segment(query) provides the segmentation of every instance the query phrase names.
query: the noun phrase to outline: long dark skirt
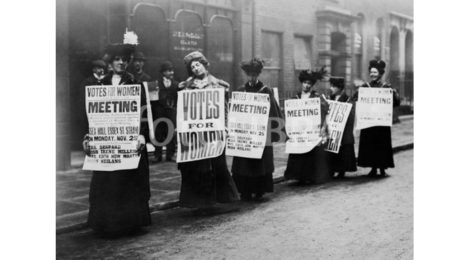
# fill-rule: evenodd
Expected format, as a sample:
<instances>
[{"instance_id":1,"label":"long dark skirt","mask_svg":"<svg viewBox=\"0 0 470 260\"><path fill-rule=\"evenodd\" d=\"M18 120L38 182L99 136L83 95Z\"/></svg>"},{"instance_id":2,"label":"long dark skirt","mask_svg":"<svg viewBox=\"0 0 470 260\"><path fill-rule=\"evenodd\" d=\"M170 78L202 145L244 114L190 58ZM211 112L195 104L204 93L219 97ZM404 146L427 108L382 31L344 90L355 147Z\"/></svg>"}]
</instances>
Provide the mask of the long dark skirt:
<instances>
[{"instance_id":1,"label":"long dark skirt","mask_svg":"<svg viewBox=\"0 0 470 260\"><path fill-rule=\"evenodd\" d=\"M88 219L88 225L94 230L101 233L116 234L131 231L137 228L151 224L151 217L148 203L150 198L149 171L147 153L145 150L141 155L140 161L137 169L108 172L100 171L94 171L91 182L89 196L89 201L90 205Z\"/></svg>"},{"instance_id":2,"label":"long dark skirt","mask_svg":"<svg viewBox=\"0 0 470 260\"><path fill-rule=\"evenodd\" d=\"M289 154L287 165L284 175L285 180L290 180L292 179L302 181L307 181L319 184L327 181L330 176L329 172L328 157L327 153L322 146L317 146L309 152L302 154Z\"/></svg>"},{"instance_id":3,"label":"long dark skirt","mask_svg":"<svg viewBox=\"0 0 470 260\"><path fill-rule=\"evenodd\" d=\"M169 134L173 135L170 140L166 145L167 150L166 151L166 158L169 159L175 154L176 150L176 134L169 132L169 125L165 122L161 122L156 126L155 133L155 137L158 142L163 143L167 139ZM160 103L156 103L154 108L153 106L152 108L154 120L164 119L165 118L171 121L171 122L175 128L176 124L176 113L175 109L167 107L162 106ZM159 158L162 154L162 146L155 146L155 156Z\"/></svg>"},{"instance_id":4,"label":"long dark skirt","mask_svg":"<svg viewBox=\"0 0 470 260\"><path fill-rule=\"evenodd\" d=\"M394 163L392 146L391 137L391 128L383 126L378 126L376 127L367 128L361 130L360 135L359 149L358 160L358 166L365 167L384 168L382 169L390 168L394 168Z\"/></svg>"},{"instance_id":5,"label":"long dark skirt","mask_svg":"<svg viewBox=\"0 0 470 260\"><path fill-rule=\"evenodd\" d=\"M274 166L273 159L273 146L267 146L264 150L261 158L257 159L238 157L233 158L232 170L233 178L240 193L243 194L261 194L269 192L273 192L274 188L273 179Z\"/></svg>"},{"instance_id":6,"label":"long dark skirt","mask_svg":"<svg viewBox=\"0 0 470 260\"><path fill-rule=\"evenodd\" d=\"M332 153L330 153L330 170L333 172L352 172L357 171L355 152L354 144L343 144L341 146L338 154Z\"/></svg>"},{"instance_id":7,"label":"long dark skirt","mask_svg":"<svg viewBox=\"0 0 470 260\"><path fill-rule=\"evenodd\" d=\"M235 201L239 199L238 191L228 169L224 152L222 155L214 158L184 163L180 163L178 166L181 172L182 178L179 203L181 207L194 208L204 208L213 206L216 203L226 203Z\"/></svg>"}]
</instances>

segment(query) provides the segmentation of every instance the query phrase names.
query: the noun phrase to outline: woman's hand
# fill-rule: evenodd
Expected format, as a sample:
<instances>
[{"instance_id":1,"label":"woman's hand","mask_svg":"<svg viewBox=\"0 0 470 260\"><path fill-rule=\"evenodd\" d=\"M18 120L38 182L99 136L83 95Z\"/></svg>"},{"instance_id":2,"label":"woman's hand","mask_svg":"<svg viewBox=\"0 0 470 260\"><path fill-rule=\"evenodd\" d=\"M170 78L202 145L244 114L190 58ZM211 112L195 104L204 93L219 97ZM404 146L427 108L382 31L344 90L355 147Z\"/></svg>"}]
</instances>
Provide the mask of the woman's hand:
<instances>
[{"instance_id":1,"label":"woman's hand","mask_svg":"<svg viewBox=\"0 0 470 260\"><path fill-rule=\"evenodd\" d=\"M183 81L178 84L178 89L182 89L186 88L187 84L187 81Z\"/></svg>"},{"instance_id":2,"label":"woman's hand","mask_svg":"<svg viewBox=\"0 0 470 260\"><path fill-rule=\"evenodd\" d=\"M225 87L223 88L228 88L226 89L230 88L230 84L228 82L224 81L225 80L218 79L218 83L219 85Z\"/></svg>"},{"instance_id":3,"label":"woman's hand","mask_svg":"<svg viewBox=\"0 0 470 260\"><path fill-rule=\"evenodd\" d=\"M140 155L145 148L146 144L146 143L145 139L143 135L139 135L137 140L137 144L136 151L137 149L137 154Z\"/></svg>"},{"instance_id":4,"label":"woman's hand","mask_svg":"<svg viewBox=\"0 0 470 260\"><path fill-rule=\"evenodd\" d=\"M90 137L88 134L86 134L83 139L82 144L82 146L84 153L88 156L92 155L91 154L91 149L89 145Z\"/></svg>"}]
</instances>

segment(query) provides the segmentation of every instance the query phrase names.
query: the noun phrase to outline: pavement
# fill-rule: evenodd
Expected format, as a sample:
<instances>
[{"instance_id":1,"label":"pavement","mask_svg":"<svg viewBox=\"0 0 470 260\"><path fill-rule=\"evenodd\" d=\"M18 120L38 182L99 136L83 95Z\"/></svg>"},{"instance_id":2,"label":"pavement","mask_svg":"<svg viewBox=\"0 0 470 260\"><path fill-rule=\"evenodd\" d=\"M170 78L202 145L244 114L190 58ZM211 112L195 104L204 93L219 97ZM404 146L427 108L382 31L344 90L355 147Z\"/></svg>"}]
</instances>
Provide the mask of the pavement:
<instances>
[{"instance_id":1,"label":"pavement","mask_svg":"<svg viewBox=\"0 0 470 260\"><path fill-rule=\"evenodd\" d=\"M261 203L239 201L222 206L227 210L199 215L197 210L177 207L152 213L152 225L144 228L139 232L124 236L109 238L99 237L91 229L84 229L56 236L56 259L221 259L371 259L413 259L413 186L414 150L407 150L394 155L396 167L388 170L389 178L367 178L368 168L360 168L357 172L348 174L344 179L331 181L321 185L299 185L294 181L287 181L277 184L274 192L267 196L268 200Z\"/></svg>"},{"instance_id":2,"label":"pavement","mask_svg":"<svg viewBox=\"0 0 470 260\"><path fill-rule=\"evenodd\" d=\"M72 169L65 171L57 171L56 178L56 233L59 234L86 228L86 223L88 211L88 201L89 187L92 173L81 169L83 164L84 156L82 152L72 152ZM152 211L162 210L177 207L178 201L181 178L180 174L175 163L169 162L164 162L160 163L151 163L150 168L150 176L151 198L149 203ZM394 124L392 128L392 143L394 148L394 152L413 148L413 127L414 123L413 116L400 116L400 123ZM275 171L273 174L276 184L283 181L283 174L286 167L287 159L287 154L284 153L285 148L285 144L274 144L274 155ZM356 140L356 154L358 147L358 139L359 131L355 132ZM230 170L233 159L229 156L227 161ZM151 154L149 159L154 159Z\"/></svg>"}]
</instances>

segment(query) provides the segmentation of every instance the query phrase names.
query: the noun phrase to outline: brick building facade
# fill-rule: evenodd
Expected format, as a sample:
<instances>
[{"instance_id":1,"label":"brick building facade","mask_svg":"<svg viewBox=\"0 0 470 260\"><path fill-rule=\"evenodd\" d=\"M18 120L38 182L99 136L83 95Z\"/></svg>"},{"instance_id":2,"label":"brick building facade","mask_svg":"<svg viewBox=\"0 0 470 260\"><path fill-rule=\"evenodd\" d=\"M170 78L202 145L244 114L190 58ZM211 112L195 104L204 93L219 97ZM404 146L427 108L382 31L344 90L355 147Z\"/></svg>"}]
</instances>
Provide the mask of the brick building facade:
<instances>
[{"instance_id":1,"label":"brick building facade","mask_svg":"<svg viewBox=\"0 0 470 260\"><path fill-rule=\"evenodd\" d=\"M398 89L402 96L403 104L412 105L413 94L413 2L409 0L390 1L364 0L359 1L345 0L306 0L284 1L256 0L252 2L252 8L244 8L246 19L242 20L242 39L243 59L247 59L253 55L259 56L268 61L268 67L262 78L271 85L279 87L281 99L286 98L301 87L296 78L300 69L310 68L314 69L325 66L332 75L343 76L351 93L355 83L368 78L367 68L369 60L379 56L388 64L385 77L389 81ZM327 84L320 84L320 90ZM255 31L250 36L250 29ZM251 18L250 13L255 14Z\"/></svg>"},{"instance_id":2,"label":"brick building facade","mask_svg":"<svg viewBox=\"0 0 470 260\"><path fill-rule=\"evenodd\" d=\"M278 90L281 100L288 98L301 87L296 77L301 69L325 67L331 74L345 77L350 92L355 81L367 78L367 62L378 55L387 62L386 77L402 94L404 104L413 105L413 0L204 0L108 0L104 1L84 0L57 0L56 48L57 58L56 90L57 169L67 169L70 165L70 151L80 149L81 138L87 131L83 91L80 87L81 81L91 74L90 61L101 57L106 46L110 43L121 42L126 28L137 33L140 43L138 48L146 54L148 59L145 69L152 77L156 77L161 63L166 60L172 60L176 67L176 77L182 80L187 76L181 57L193 50L204 51L211 63L211 73L231 83L233 90L241 85L245 79L239 68L239 62L257 56L266 60L266 67L260 79ZM320 83L320 90L326 87L326 83Z\"/></svg>"}]
</instances>

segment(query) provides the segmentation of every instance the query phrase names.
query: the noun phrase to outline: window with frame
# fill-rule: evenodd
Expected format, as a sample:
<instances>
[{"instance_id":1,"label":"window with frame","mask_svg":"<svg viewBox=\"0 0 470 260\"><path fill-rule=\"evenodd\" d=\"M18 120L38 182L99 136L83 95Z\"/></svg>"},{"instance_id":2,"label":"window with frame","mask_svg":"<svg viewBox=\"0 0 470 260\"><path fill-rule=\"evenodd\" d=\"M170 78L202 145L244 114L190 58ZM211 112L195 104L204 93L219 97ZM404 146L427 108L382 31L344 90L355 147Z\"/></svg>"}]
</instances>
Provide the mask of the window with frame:
<instances>
[{"instance_id":1,"label":"window with frame","mask_svg":"<svg viewBox=\"0 0 470 260\"><path fill-rule=\"evenodd\" d=\"M261 42L262 47L261 50L261 57L265 62L265 68L260 76L260 80L267 85L274 88L277 87L282 90L282 82L281 78L282 70L282 34L276 32L262 31ZM282 99L282 91L280 91L281 97Z\"/></svg>"},{"instance_id":2,"label":"window with frame","mask_svg":"<svg viewBox=\"0 0 470 260\"><path fill-rule=\"evenodd\" d=\"M295 36L294 39L294 64L295 70L304 70L309 69L311 68L312 54L312 47L311 43L312 41L312 37L310 36Z\"/></svg>"},{"instance_id":3,"label":"window with frame","mask_svg":"<svg viewBox=\"0 0 470 260\"><path fill-rule=\"evenodd\" d=\"M382 52L382 41L383 37L382 33L384 25L384 22L382 18L379 18L376 23L376 34L374 37L374 54L376 57L380 57Z\"/></svg>"},{"instance_id":4,"label":"window with frame","mask_svg":"<svg viewBox=\"0 0 470 260\"><path fill-rule=\"evenodd\" d=\"M364 15L361 13L358 14L359 19L356 23L356 31L354 35L354 52L355 58L354 65L355 63L354 74L354 79L360 79L362 78L363 66L363 35L364 27L363 29L364 19Z\"/></svg>"},{"instance_id":5,"label":"window with frame","mask_svg":"<svg viewBox=\"0 0 470 260\"><path fill-rule=\"evenodd\" d=\"M281 60L282 34L280 33L264 31L262 33L262 37L261 41L262 45L262 58L265 62L265 67L277 68L281 67L282 58Z\"/></svg>"}]
</instances>

